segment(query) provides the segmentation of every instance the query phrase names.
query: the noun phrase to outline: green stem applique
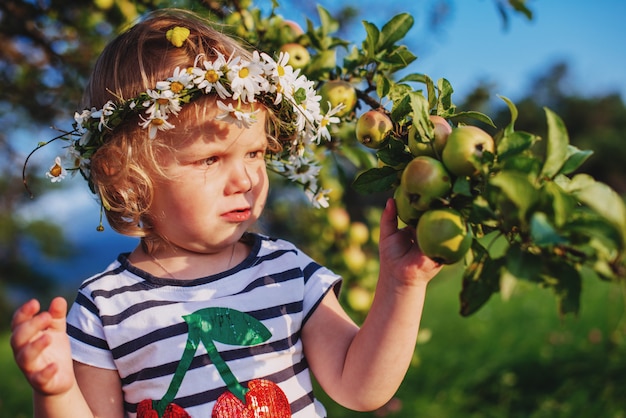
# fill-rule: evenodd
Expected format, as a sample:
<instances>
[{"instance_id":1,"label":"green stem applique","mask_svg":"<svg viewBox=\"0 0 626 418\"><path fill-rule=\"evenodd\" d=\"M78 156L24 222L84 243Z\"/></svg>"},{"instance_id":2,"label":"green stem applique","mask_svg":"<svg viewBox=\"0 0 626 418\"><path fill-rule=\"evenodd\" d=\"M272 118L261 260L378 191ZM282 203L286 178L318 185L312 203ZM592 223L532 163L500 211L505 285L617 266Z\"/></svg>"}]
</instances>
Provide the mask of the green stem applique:
<instances>
[{"instance_id":1,"label":"green stem applique","mask_svg":"<svg viewBox=\"0 0 626 418\"><path fill-rule=\"evenodd\" d=\"M214 341L229 345L244 346L252 346L267 341L271 336L271 332L257 319L243 312L228 308L216 307L212 307L199 310L183 317L188 326L188 335L185 349L167 391L160 401L153 401L153 407L162 418L166 408L174 399L179 389L185 375L189 368L200 343L204 345L211 360L216 367L220 375L227 386L228 390L243 402L248 389L241 385L217 350Z\"/></svg>"}]
</instances>

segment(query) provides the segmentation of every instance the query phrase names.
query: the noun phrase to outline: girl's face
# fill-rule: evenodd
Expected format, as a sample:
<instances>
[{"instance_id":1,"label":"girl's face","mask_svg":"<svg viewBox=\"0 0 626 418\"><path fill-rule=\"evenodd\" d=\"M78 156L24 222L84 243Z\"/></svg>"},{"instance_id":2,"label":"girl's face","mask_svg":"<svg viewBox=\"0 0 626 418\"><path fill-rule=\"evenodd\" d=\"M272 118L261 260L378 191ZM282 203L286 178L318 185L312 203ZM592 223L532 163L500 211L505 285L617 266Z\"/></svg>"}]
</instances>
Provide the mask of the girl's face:
<instances>
[{"instance_id":1,"label":"girl's face","mask_svg":"<svg viewBox=\"0 0 626 418\"><path fill-rule=\"evenodd\" d=\"M175 152L163 158L163 169L168 178L156 184L151 214L152 221L157 232L176 247L195 253L216 253L238 241L241 236L260 217L266 201L269 185L265 162L265 152L268 144L265 128L265 111L257 114L258 120L249 128L239 128L233 124L216 120L214 112L208 112L205 119L188 129L178 145L173 137Z\"/></svg>"}]
</instances>

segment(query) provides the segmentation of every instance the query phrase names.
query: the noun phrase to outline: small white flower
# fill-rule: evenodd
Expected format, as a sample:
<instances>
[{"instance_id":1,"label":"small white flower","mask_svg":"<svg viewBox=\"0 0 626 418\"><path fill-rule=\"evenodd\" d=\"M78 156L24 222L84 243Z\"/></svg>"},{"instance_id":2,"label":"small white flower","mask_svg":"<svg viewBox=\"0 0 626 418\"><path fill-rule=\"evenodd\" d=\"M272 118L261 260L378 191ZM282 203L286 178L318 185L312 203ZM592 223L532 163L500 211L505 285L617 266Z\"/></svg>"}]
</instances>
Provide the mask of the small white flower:
<instances>
[{"instance_id":1,"label":"small white flower","mask_svg":"<svg viewBox=\"0 0 626 418\"><path fill-rule=\"evenodd\" d=\"M217 102L219 113L216 119L226 122L234 124L239 128L250 128L252 124L257 122L256 114L258 113L258 109L250 112L246 112L234 107L232 103L226 104L218 100Z\"/></svg>"},{"instance_id":2,"label":"small white flower","mask_svg":"<svg viewBox=\"0 0 626 418\"><path fill-rule=\"evenodd\" d=\"M161 113L161 111L157 109L154 113L150 114L148 118L146 119L140 116L143 121L139 124L143 128L149 128L149 138L153 140L156 136L157 131L161 130L163 131L172 129L176 126L167 121L167 115Z\"/></svg>"},{"instance_id":3,"label":"small white flower","mask_svg":"<svg viewBox=\"0 0 626 418\"><path fill-rule=\"evenodd\" d=\"M310 189L306 189L305 193L315 208L329 208L329 199L328 194L332 190L326 189L315 192Z\"/></svg>"},{"instance_id":4,"label":"small white flower","mask_svg":"<svg viewBox=\"0 0 626 418\"><path fill-rule=\"evenodd\" d=\"M176 95L178 95L185 90L191 89L194 85L193 80L193 74L189 73L186 69L180 67L176 67L174 71L173 76L169 78L165 81L158 82L155 87L159 90L170 90Z\"/></svg>"},{"instance_id":5,"label":"small white flower","mask_svg":"<svg viewBox=\"0 0 626 418\"><path fill-rule=\"evenodd\" d=\"M223 55L223 54L218 53L216 58L213 62L209 61L203 61L202 67L193 67L191 70L191 74L193 78L193 82L198 89L204 90L205 94L209 93L214 89L220 98L225 99L231 96L231 95L222 83L227 63Z\"/></svg>"},{"instance_id":6,"label":"small white flower","mask_svg":"<svg viewBox=\"0 0 626 418\"><path fill-rule=\"evenodd\" d=\"M317 130L313 136L312 140L319 144L323 138L327 140L327 141L331 141L331 135L327 125L332 124L336 124L340 122L340 118L336 116L335 117L336 113L343 109L344 105L341 104L336 107L331 109L324 115L319 114L317 122ZM331 106L330 101L328 104L330 109Z\"/></svg>"},{"instance_id":7,"label":"small white flower","mask_svg":"<svg viewBox=\"0 0 626 418\"><path fill-rule=\"evenodd\" d=\"M55 162L46 173L46 177L50 178L53 183L62 181L67 175L67 170L62 166L61 159L58 155L55 159Z\"/></svg>"},{"instance_id":8,"label":"small white flower","mask_svg":"<svg viewBox=\"0 0 626 418\"><path fill-rule=\"evenodd\" d=\"M177 115L182 108L178 96L174 94L171 90L160 91L148 89L147 94L153 100L149 101L151 104L146 111L147 114L153 114L158 110L164 115L171 113Z\"/></svg>"},{"instance_id":9,"label":"small white flower","mask_svg":"<svg viewBox=\"0 0 626 418\"><path fill-rule=\"evenodd\" d=\"M252 61L240 60L237 64L230 66L230 70L227 74L233 94L232 98L236 100L240 98L248 103L252 103L256 101L255 97L256 95L269 90L269 83L264 76L263 66L260 62L260 55L255 51Z\"/></svg>"},{"instance_id":10,"label":"small white flower","mask_svg":"<svg viewBox=\"0 0 626 418\"><path fill-rule=\"evenodd\" d=\"M83 157L78 149L76 148L75 143L73 143L67 147L67 153L66 160L72 162L71 169L73 169L72 176L76 174L77 169L84 171L89 167L90 160Z\"/></svg>"},{"instance_id":11,"label":"small white flower","mask_svg":"<svg viewBox=\"0 0 626 418\"><path fill-rule=\"evenodd\" d=\"M285 166L287 170L286 176L291 180L303 184L312 184L317 182L317 177L320 173L321 167L316 164L314 160L305 155L299 156L298 154L290 157L288 162Z\"/></svg>"}]
</instances>

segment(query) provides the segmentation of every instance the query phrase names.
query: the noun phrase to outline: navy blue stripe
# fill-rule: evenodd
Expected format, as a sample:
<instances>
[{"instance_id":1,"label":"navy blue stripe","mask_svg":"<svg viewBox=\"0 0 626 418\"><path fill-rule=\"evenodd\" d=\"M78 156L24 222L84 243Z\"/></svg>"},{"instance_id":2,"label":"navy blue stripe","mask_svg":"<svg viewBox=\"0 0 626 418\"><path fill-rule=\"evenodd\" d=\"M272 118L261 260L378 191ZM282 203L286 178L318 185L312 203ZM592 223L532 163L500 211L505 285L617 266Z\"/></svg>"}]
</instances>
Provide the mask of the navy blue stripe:
<instances>
[{"instance_id":1,"label":"navy blue stripe","mask_svg":"<svg viewBox=\"0 0 626 418\"><path fill-rule=\"evenodd\" d=\"M144 310L153 308L158 307L171 305L181 303L178 301L160 301L151 300L138 303L134 304L127 309L115 315L104 315L101 317L102 325L105 326L113 326L118 324L129 318L133 315L138 313Z\"/></svg>"},{"instance_id":2,"label":"navy blue stripe","mask_svg":"<svg viewBox=\"0 0 626 418\"><path fill-rule=\"evenodd\" d=\"M257 288L262 288L268 285L277 283L281 283L296 279L302 278L302 272L299 268L295 268L289 270L264 276L254 280L237 294L241 294L249 292Z\"/></svg>"},{"instance_id":3,"label":"navy blue stripe","mask_svg":"<svg viewBox=\"0 0 626 418\"><path fill-rule=\"evenodd\" d=\"M315 262L312 262L306 266L303 271L305 283L307 283L310 278L322 267L321 265Z\"/></svg>"},{"instance_id":4,"label":"navy blue stripe","mask_svg":"<svg viewBox=\"0 0 626 418\"><path fill-rule=\"evenodd\" d=\"M83 307L96 316L99 316L99 310L97 306L85 295L81 292L79 292L76 297L74 303L78 304L78 305Z\"/></svg>"},{"instance_id":5,"label":"navy blue stripe","mask_svg":"<svg viewBox=\"0 0 626 418\"><path fill-rule=\"evenodd\" d=\"M106 341L90 335L85 333L79 329L75 327L70 324L67 324L67 334L71 337L88 345L101 349L105 350L109 350L109 347Z\"/></svg>"},{"instance_id":6,"label":"navy blue stripe","mask_svg":"<svg viewBox=\"0 0 626 418\"><path fill-rule=\"evenodd\" d=\"M115 269L107 271L104 272L87 280L86 280L80 285L79 290L81 290L85 288L95 282L99 280L108 276L115 275L116 275L124 271L125 269L124 265L120 265L115 268Z\"/></svg>"}]
</instances>

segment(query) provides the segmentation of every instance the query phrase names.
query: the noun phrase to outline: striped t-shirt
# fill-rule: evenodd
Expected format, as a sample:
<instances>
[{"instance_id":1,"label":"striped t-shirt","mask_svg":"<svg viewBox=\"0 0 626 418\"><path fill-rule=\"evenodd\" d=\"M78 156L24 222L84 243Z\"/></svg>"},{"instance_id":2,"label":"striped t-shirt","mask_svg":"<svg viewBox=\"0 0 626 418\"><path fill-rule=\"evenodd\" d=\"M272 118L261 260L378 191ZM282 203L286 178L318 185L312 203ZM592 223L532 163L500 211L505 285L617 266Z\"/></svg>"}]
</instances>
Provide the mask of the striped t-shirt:
<instances>
[{"instance_id":1,"label":"striped t-shirt","mask_svg":"<svg viewBox=\"0 0 626 418\"><path fill-rule=\"evenodd\" d=\"M293 417L325 417L324 409L314 398L309 372L300 337L302 326L329 290L339 288L340 277L315 262L291 243L256 234L248 234L244 237L252 242L252 252L242 263L220 274L188 281L158 278L132 266L124 253L103 272L83 282L68 316L68 329L74 360L97 367L117 370L121 379L127 416L135 418L138 404L145 399L157 401L169 400L183 408L193 417L209 417L217 398L227 390L222 363L232 372L231 376L244 387L249 380L265 379L276 383L287 396Z\"/></svg>"}]
</instances>

